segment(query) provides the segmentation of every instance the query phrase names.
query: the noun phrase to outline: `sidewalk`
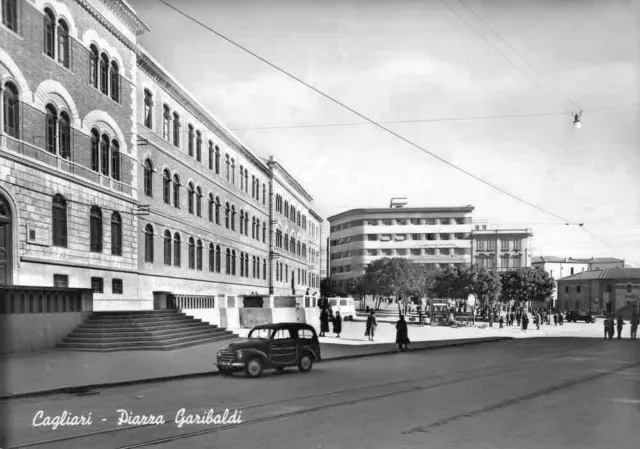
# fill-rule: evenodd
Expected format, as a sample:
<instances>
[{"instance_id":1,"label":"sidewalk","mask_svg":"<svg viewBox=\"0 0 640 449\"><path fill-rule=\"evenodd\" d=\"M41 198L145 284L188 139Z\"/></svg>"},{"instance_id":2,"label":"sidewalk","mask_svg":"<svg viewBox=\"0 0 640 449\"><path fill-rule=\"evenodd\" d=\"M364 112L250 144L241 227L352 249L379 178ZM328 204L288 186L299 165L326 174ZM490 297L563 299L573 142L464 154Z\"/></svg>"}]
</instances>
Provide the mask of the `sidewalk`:
<instances>
[{"instance_id":1,"label":"sidewalk","mask_svg":"<svg viewBox=\"0 0 640 449\"><path fill-rule=\"evenodd\" d=\"M26 353L2 357L0 361L4 384L0 386L0 398L33 396L52 392L71 391L75 388L96 388L112 385L204 376L218 374L214 364L217 350L233 341L229 340L169 351L129 351L102 353L54 350L36 353ZM511 338L525 338L549 336L596 336L593 328L574 324L556 328L546 326L539 331L530 331L525 334L518 329L478 328L452 328L409 325L409 333L412 349L418 349L457 345ZM364 322L343 322L343 332L339 339L334 336L320 338L323 360L329 360L395 352L395 325L390 323L379 323L374 343L370 342L364 336ZM248 328L237 331L242 338L248 334Z\"/></svg>"}]
</instances>

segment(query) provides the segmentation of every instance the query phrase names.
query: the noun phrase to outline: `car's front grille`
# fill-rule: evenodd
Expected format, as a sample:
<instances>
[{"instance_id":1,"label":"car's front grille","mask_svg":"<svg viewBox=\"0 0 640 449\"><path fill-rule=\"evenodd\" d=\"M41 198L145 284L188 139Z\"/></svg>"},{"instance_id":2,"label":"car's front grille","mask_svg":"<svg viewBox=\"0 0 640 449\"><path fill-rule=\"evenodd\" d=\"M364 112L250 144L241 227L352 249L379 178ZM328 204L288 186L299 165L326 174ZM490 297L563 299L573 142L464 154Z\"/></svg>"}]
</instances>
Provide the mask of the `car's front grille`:
<instances>
[{"instance_id":1,"label":"car's front grille","mask_svg":"<svg viewBox=\"0 0 640 449\"><path fill-rule=\"evenodd\" d=\"M217 361L219 363L229 363L234 361L235 357L235 350L225 349L221 351Z\"/></svg>"}]
</instances>

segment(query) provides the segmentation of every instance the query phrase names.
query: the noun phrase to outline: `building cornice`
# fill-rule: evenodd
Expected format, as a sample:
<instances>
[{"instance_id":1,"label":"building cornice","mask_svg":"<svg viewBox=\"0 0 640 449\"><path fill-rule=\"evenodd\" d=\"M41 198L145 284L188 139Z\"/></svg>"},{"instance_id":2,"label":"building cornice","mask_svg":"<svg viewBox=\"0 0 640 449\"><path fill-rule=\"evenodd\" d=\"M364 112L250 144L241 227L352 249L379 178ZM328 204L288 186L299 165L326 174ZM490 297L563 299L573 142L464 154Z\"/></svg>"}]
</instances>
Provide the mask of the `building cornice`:
<instances>
[{"instance_id":1,"label":"building cornice","mask_svg":"<svg viewBox=\"0 0 640 449\"><path fill-rule=\"evenodd\" d=\"M348 216L354 215L377 214L389 214L394 216L412 213L452 213L456 212L467 213L471 213L475 208L472 206L463 206L461 207L428 207L406 208L370 208L352 209L332 216L327 218L327 221L331 222Z\"/></svg>"},{"instance_id":2,"label":"building cornice","mask_svg":"<svg viewBox=\"0 0 640 449\"><path fill-rule=\"evenodd\" d=\"M309 209L309 211L310 215L316 219L319 223L323 223L324 221L318 214L311 209Z\"/></svg>"},{"instance_id":3,"label":"building cornice","mask_svg":"<svg viewBox=\"0 0 640 449\"><path fill-rule=\"evenodd\" d=\"M137 53L137 48L136 44L127 37L111 22L104 17L89 1L85 0L76 0L80 5L86 9L91 16L95 19L120 41L130 50Z\"/></svg>"},{"instance_id":4,"label":"building cornice","mask_svg":"<svg viewBox=\"0 0 640 449\"><path fill-rule=\"evenodd\" d=\"M267 162L267 164L272 171L279 173L283 175L285 181L291 185L296 191L304 197L307 202L312 202L313 198L301 185L286 169L271 156Z\"/></svg>"},{"instance_id":5,"label":"building cornice","mask_svg":"<svg viewBox=\"0 0 640 449\"><path fill-rule=\"evenodd\" d=\"M153 79L191 113L197 119L220 139L251 161L267 175L271 175L269 168L265 165L263 161L258 157L233 134L214 118L213 114L208 111L196 101L192 95L174 79L171 76L146 50L139 46L136 47L137 57L137 64L140 69Z\"/></svg>"}]
</instances>

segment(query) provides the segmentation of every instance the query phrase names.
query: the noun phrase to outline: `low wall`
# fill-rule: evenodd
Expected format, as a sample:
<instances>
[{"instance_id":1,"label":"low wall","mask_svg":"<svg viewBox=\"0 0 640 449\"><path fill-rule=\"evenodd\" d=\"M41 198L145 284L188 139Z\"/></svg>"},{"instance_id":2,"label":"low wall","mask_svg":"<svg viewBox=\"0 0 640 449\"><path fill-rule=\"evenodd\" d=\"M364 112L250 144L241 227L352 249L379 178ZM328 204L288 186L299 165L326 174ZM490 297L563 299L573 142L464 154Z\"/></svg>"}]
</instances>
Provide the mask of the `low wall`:
<instances>
[{"instance_id":1,"label":"low wall","mask_svg":"<svg viewBox=\"0 0 640 449\"><path fill-rule=\"evenodd\" d=\"M239 310L239 316L240 326L244 328L251 328L258 325L265 324L269 324L274 322L272 312L273 309L253 308L243 308Z\"/></svg>"},{"instance_id":2,"label":"low wall","mask_svg":"<svg viewBox=\"0 0 640 449\"><path fill-rule=\"evenodd\" d=\"M295 308L287 308L281 307L283 308L276 308L272 309L272 319L274 323L291 322L298 322L298 315Z\"/></svg>"},{"instance_id":3,"label":"low wall","mask_svg":"<svg viewBox=\"0 0 640 449\"><path fill-rule=\"evenodd\" d=\"M0 341L0 354L37 351L54 348L57 344L90 316L92 311L82 312L42 313L28 313L0 315L0 327L3 331L3 337Z\"/></svg>"}]
</instances>

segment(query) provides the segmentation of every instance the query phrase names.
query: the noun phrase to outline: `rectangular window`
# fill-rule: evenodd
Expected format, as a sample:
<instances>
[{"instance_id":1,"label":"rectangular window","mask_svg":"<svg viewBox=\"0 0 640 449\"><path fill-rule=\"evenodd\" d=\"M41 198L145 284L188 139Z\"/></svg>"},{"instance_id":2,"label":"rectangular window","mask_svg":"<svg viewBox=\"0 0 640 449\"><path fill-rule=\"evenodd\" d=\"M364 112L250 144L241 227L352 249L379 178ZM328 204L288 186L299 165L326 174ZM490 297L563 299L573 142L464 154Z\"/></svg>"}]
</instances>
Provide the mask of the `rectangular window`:
<instances>
[{"instance_id":1,"label":"rectangular window","mask_svg":"<svg viewBox=\"0 0 640 449\"><path fill-rule=\"evenodd\" d=\"M496 241L494 240L489 240L487 243L487 249L490 251L495 251L496 249Z\"/></svg>"},{"instance_id":2,"label":"rectangular window","mask_svg":"<svg viewBox=\"0 0 640 449\"><path fill-rule=\"evenodd\" d=\"M68 275L56 274L55 273L53 279L54 283L54 287L59 288L68 288L69 286L69 279Z\"/></svg>"},{"instance_id":3,"label":"rectangular window","mask_svg":"<svg viewBox=\"0 0 640 449\"><path fill-rule=\"evenodd\" d=\"M508 251L509 249L509 241L507 240L501 240L501 250L504 251Z\"/></svg>"},{"instance_id":4,"label":"rectangular window","mask_svg":"<svg viewBox=\"0 0 640 449\"><path fill-rule=\"evenodd\" d=\"M485 241L481 240L478 240L476 243L476 249L480 251L484 251L485 249Z\"/></svg>"},{"instance_id":5,"label":"rectangular window","mask_svg":"<svg viewBox=\"0 0 640 449\"><path fill-rule=\"evenodd\" d=\"M513 249L516 250L521 250L521 240L519 239L515 239L513 242Z\"/></svg>"},{"instance_id":6,"label":"rectangular window","mask_svg":"<svg viewBox=\"0 0 640 449\"><path fill-rule=\"evenodd\" d=\"M94 293L103 293L104 287L104 283L103 278L99 277L92 277L91 280L91 288Z\"/></svg>"},{"instance_id":7,"label":"rectangular window","mask_svg":"<svg viewBox=\"0 0 640 449\"><path fill-rule=\"evenodd\" d=\"M112 294L123 294L123 280L121 279L112 279Z\"/></svg>"}]
</instances>

